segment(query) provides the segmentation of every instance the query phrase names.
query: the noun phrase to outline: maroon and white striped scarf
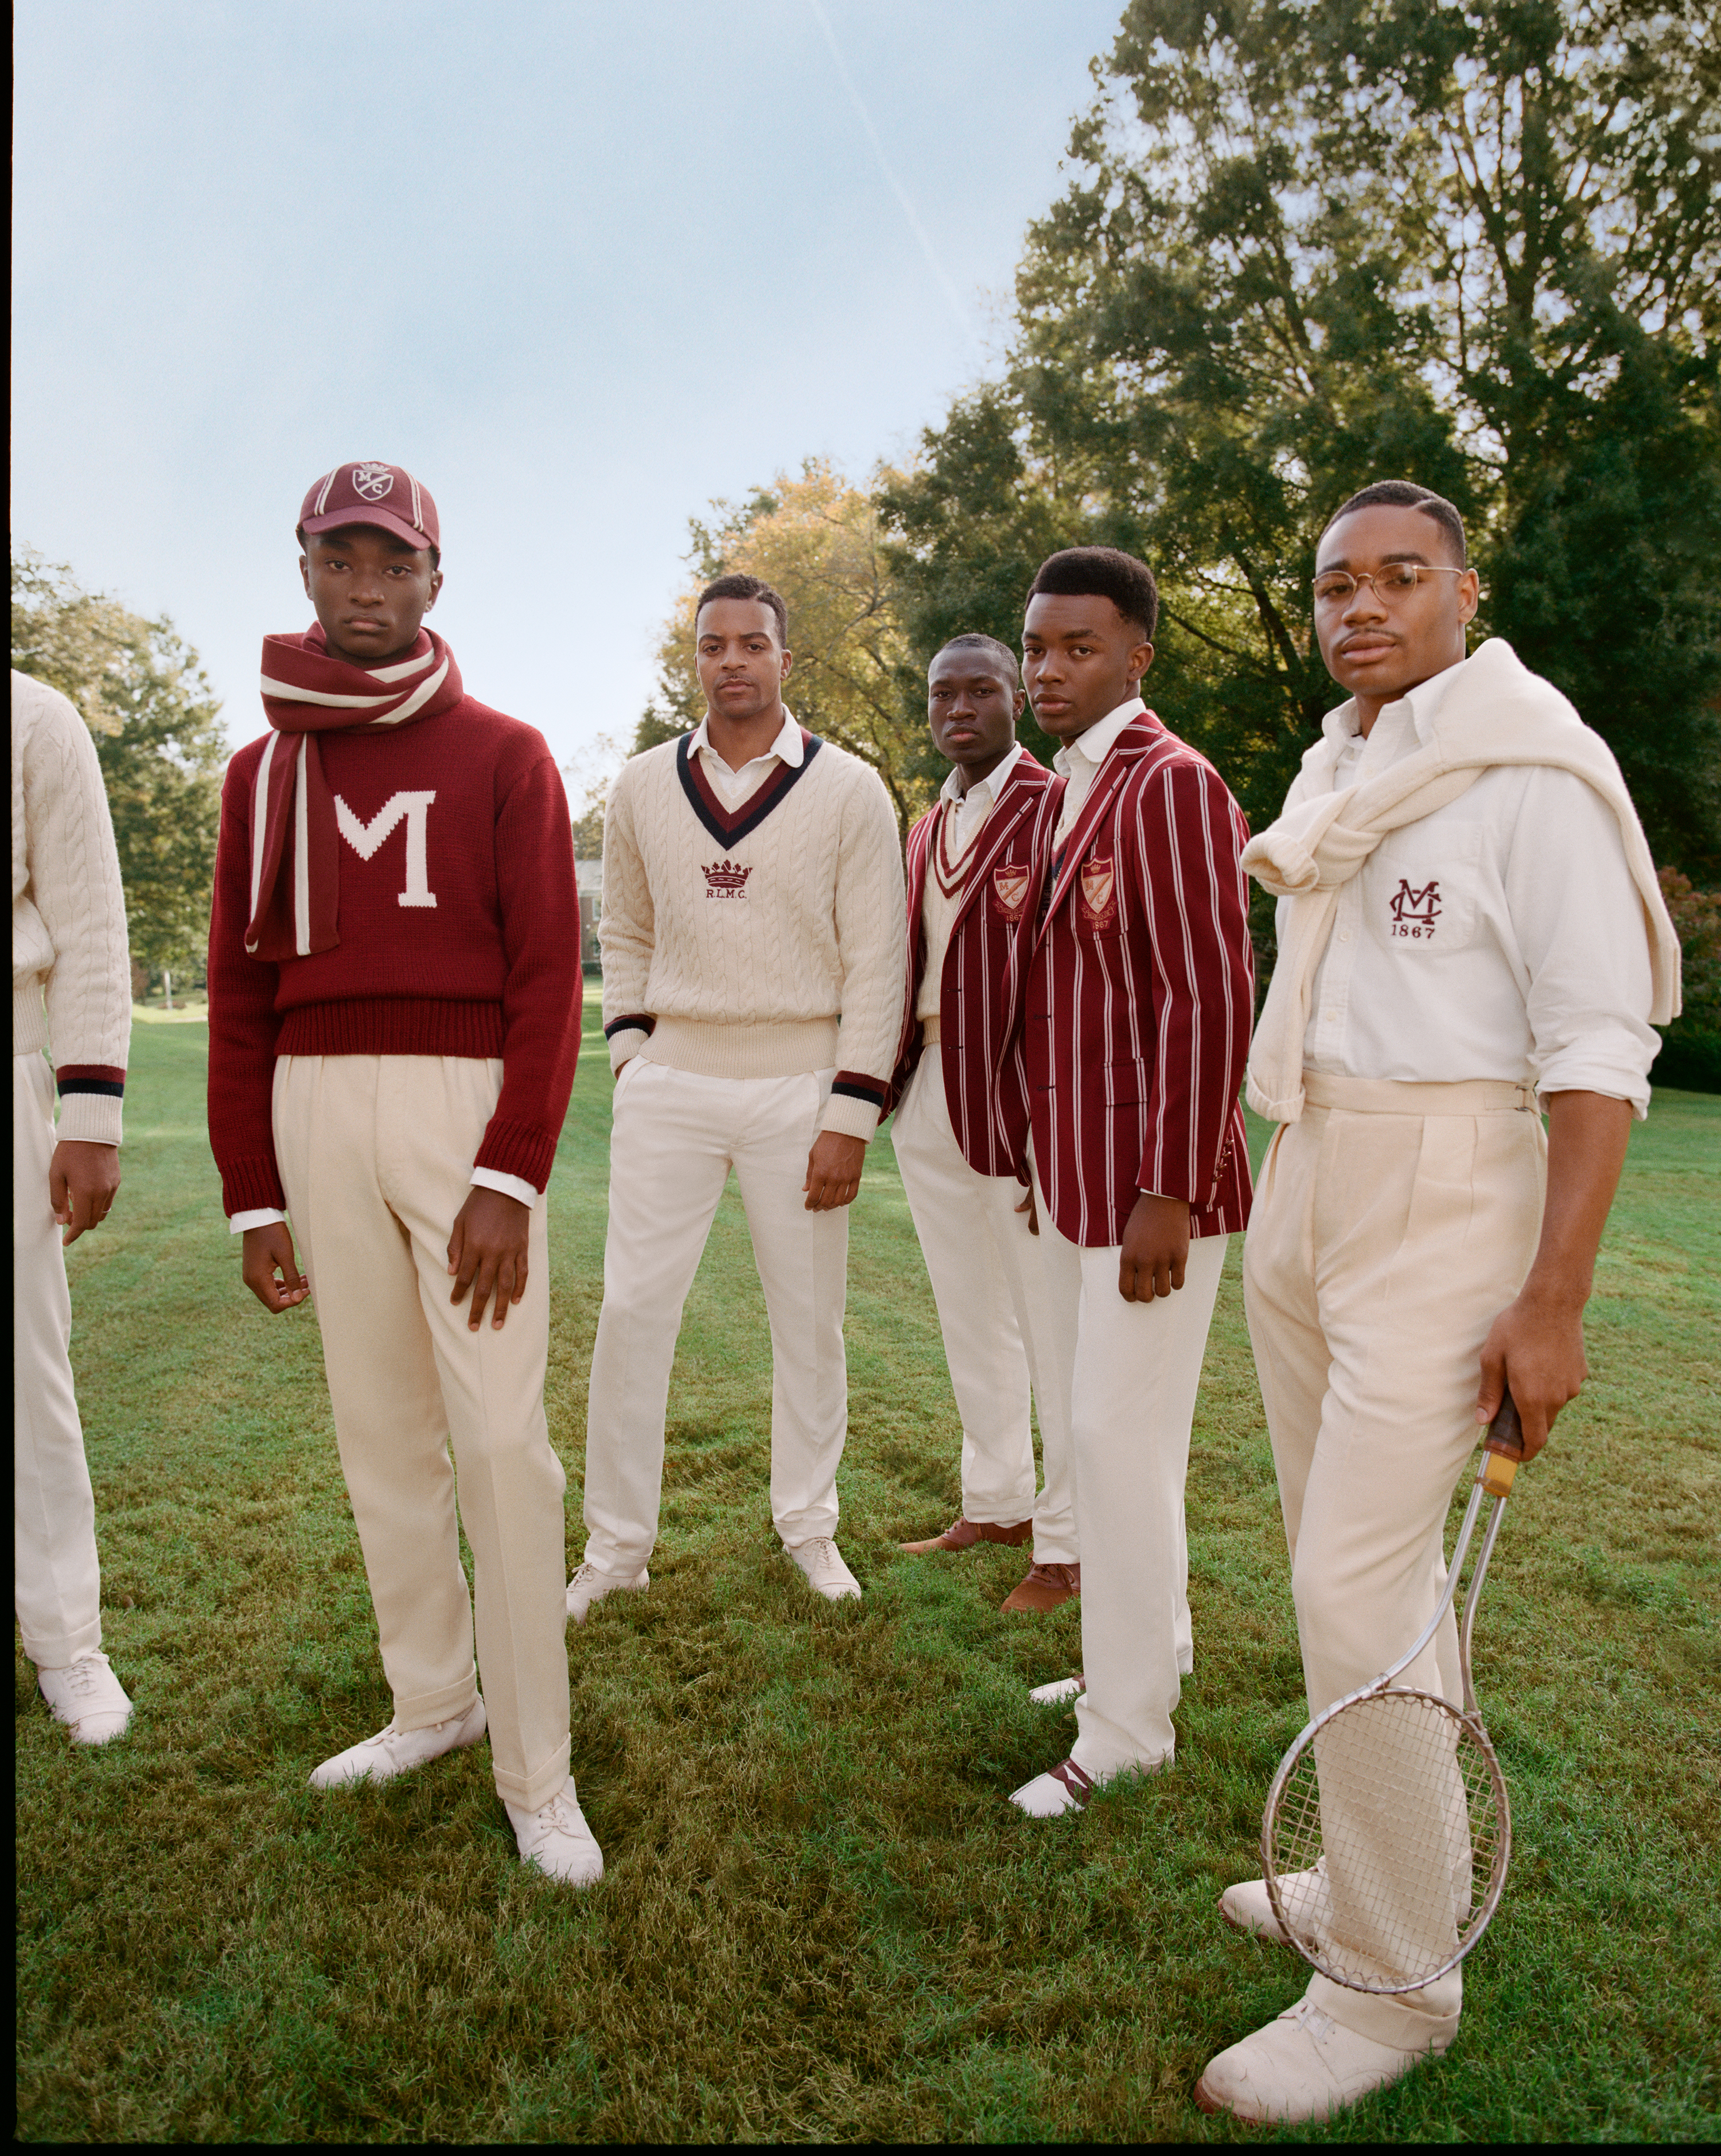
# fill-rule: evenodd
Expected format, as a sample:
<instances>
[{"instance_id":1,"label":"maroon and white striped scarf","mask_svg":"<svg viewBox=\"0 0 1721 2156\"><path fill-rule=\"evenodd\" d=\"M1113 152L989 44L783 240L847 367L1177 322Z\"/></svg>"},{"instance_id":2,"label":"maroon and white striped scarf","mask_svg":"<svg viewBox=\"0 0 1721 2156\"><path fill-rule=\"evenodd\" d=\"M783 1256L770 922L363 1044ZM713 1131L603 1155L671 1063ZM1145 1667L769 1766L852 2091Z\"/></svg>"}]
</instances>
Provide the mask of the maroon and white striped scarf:
<instances>
[{"instance_id":1,"label":"maroon and white striped scarf","mask_svg":"<svg viewBox=\"0 0 1721 2156\"><path fill-rule=\"evenodd\" d=\"M271 733L257 767L253 791L251 901L244 947L257 959L274 962L321 952L338 945L339 837L335 801L325 778L316 736L323 731L389 726L447 712L465 694L459 668L444 640L424 629L408 657L378 669L366 669L330 657L320 624L301 635L271 635L264 641L261 690ZM281 741L296 736L296 747Z\"/></svg>"}]
</instances>

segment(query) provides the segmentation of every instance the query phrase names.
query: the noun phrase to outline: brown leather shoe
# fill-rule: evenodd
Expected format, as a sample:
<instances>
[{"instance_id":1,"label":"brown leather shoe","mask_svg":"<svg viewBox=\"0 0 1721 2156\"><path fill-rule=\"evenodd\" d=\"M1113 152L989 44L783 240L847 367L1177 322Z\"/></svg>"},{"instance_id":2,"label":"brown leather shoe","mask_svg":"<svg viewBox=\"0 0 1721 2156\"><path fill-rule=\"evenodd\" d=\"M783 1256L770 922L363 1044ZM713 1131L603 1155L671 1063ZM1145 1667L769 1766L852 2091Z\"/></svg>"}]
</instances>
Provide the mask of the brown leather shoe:
<instances>
[{"instance_id":1,"label":"brown leather shoe","mask_svg":"<svg viewBox=\"0 0 1721 2156\"><path fill-rule=\"evenodd\" d=\"M1033 1525L1032 1519L1010 1526L974 1522L960 1518L936 1538L905 1543L899 1546L906 1553L922 1554L939 1551L961 1551L983 1542L1019 1547L1032 1540Z\"/></svg>"},{"instance_id":2,"label":"brown leather shoe","mask_svg":"<svg viewBox=\"0 0 1721 2156\"><path fill-rule=\"evenodd\" d=\"M1034 1564L1027 1575L1000 1606L1005 1610L1042 1614L1054 1609L1081 1593L1081 1568L1079 1564Z\"/></svg>"}]
</instances>

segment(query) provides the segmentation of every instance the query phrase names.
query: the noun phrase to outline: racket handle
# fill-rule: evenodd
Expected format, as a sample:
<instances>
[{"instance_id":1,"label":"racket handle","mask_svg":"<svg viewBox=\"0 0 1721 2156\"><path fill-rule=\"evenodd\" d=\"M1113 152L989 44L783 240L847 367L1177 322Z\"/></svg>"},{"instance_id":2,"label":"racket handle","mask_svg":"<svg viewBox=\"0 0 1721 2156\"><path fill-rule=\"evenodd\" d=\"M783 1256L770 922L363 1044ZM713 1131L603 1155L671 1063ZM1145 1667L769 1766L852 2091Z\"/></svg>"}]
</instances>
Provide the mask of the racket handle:
<instances>
[{"instance_id":1,"label":"racket handle","mask_svg":"<svg viewBox=\"0 0 1721 2156\"><path fill-rule=\"evenodd\" d=\"M1479 1479L1488 1496L1503 1498L1511 1491L1517 1467L1523 1458L1522 1427L1517 1407L1508 1387L1503 1393L1501 1406L1487 1431Z\"/></svg>"}]
</instances>

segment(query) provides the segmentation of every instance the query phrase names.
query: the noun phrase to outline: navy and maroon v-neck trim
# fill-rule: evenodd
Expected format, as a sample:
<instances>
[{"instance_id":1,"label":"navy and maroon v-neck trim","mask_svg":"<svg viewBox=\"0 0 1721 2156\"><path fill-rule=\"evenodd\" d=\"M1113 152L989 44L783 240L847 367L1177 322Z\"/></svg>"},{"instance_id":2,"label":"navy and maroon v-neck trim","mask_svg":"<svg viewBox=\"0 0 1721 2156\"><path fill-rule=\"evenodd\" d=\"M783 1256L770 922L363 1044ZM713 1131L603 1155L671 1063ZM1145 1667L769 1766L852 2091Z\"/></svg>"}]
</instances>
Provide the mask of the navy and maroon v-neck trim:
<instances>
[{"instance_id":1,"label":"navy and maroon v-neck trim","mask_svg":"<svg viewBox=\"0 0 1721 2156\"><path fill-rule=\"evenodd\" d=\"M713 839L727 847L739 842L758 829L808 770L823 741L802 727L803 759L798 767L780 762L777 770L732 812L725 807L702 768L690 752L691 735L682 736L676 750L676 767L681 783L691 807Z\"/></svg>"}]
</instances>

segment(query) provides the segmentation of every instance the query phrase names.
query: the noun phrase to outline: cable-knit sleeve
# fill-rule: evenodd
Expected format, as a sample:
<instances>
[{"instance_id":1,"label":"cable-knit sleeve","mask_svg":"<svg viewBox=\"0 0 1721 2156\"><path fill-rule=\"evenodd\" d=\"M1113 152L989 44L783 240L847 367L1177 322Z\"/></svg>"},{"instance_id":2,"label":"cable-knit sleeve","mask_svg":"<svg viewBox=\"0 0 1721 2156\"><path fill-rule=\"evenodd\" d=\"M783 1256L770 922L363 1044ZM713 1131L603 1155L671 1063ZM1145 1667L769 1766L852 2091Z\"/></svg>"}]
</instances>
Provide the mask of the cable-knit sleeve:
<instances>
[{"instance_id":1,"label":"cable-knit sleeve","mask_svg":"<svg viewBox=\"0 0 1721 2156\"><path fill-rule=\"evenodd\" d=\"M655 1015L646 1008L646 988L655 947L655 916L650 887L639 842L632 798L634 787L653 776L642 762L626 764L614 783L606 809L603 862L603 896L598 933L603 967L603 1015L612 1070L617 1069L639 1050L655 1027Z\"/></svg>"},{"instance_id":2,"label":"cable-knit sleeve","mask_svg":"<svg viewBox=\"0 0 1721 2156\"><path fill-rule=\"evenodd\" d=\"M902 1023L907 959L906 896L902 845L890 797L877 774L862 767L855 771L843 808L834 898L835 924L841 969L841 1014L836 1050L838 1070L820 1128L871 1140L876 1131L896 1059Z\"/></svg>"},{"instance_id":3,"label":"cable-knit sleeve","mask_svg":"<svg viewBox=\"0 0 1721 2156\"><path fill-rule=\"evenodd\" d=\"M131 1019L129 950L120 864L99 759L88 728L69 701L45 685L14 674L14 1000L44 995L48 1040L61 1100L58 1137L118 1146L121 1138L121 1113ZM19 891L18 825L22 812L24 890ZM21 902L26 926L23 982L19 977Z\"/></svg>"}]
</instances>

